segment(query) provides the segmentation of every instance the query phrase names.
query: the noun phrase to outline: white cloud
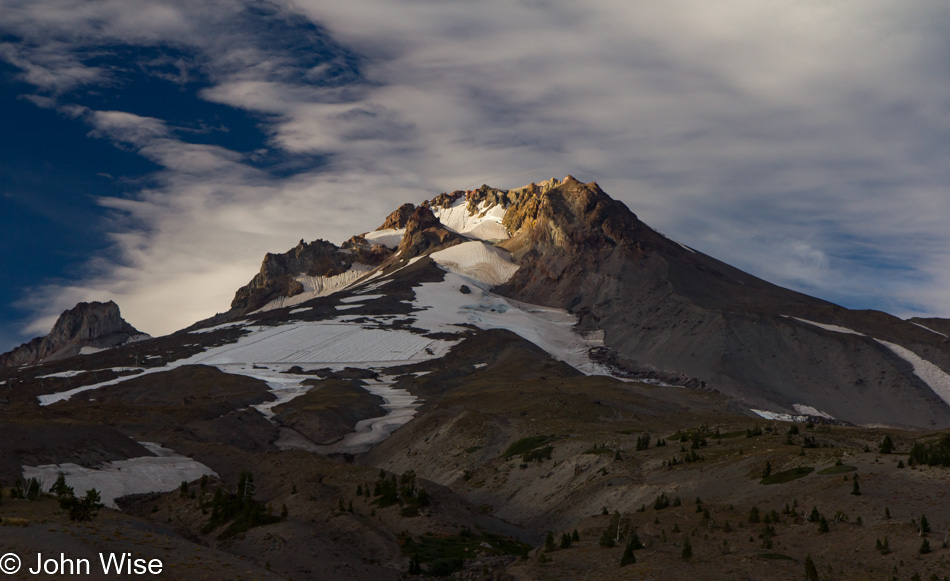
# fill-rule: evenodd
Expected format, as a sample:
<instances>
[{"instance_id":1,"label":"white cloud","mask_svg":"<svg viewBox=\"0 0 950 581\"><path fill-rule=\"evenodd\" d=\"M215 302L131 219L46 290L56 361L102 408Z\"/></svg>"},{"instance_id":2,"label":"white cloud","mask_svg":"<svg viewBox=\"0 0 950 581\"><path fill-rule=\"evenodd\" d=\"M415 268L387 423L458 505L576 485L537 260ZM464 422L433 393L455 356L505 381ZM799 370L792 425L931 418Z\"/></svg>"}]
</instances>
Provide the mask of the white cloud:
<instances>
[{"instance_id":1,"label":"white cloud","mask_svg":"<svg viewBox=\"0 0 950 581\"><path fill-rule=\"evenodd\" d=\"M96 262L95 274L66 291L53 284L44 300L71 301L84 293L115 296L132 322L151 332L167 332L225 308L233 291L250 278L265 251L282 251L301 237L339 240L376 225L394 205L486 182L505 188L568 173L600 185L669 236L774 281L855 306L880 305L903 314L916 310L950 315L949 272L950 169L945 162L950 144L950 85L946 74L948 9L944 3L865 0L836 3L674 0L660 3L547 0L464 2L401 1L169 2L122 1L1 1L2 27L27 40L0 47L0 57L23 69L24 79L54 97L76 86L110 83L122 72L90 67L79 57L109 43L190 47L213 83L200 96L259 114L273 146L292 154L327 154L330 161L311 172L281 179L253 167L246 156L217 147L186 144L162 121L118 111L83 111L94 134L124 143L163 167L153 186L130 199L102 201L117 210L115 255ZM307 48L266 29L276 22L293 22L303 13L363 59L352 83L327 82L350 57L331 48L329 62L306 60ZM267 27L242 10L247 5L266 8Z\"/></svg>"}]
</instances>

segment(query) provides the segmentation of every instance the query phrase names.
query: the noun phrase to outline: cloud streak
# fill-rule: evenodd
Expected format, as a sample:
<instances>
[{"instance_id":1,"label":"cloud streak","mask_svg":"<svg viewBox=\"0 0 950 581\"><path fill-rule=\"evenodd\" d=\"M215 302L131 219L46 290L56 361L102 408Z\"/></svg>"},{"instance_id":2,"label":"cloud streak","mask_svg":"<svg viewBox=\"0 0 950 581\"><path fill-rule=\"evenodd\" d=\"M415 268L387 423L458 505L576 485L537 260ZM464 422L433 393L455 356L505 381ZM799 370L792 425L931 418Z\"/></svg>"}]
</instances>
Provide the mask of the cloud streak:
<instances>
[{"instance_id":1,"label":"cloud streak","mask_svg":"<svg viewBox=\"0 0 950 581\"><path fill-rule=\"evenodd\" d=\"M103 198L100 203L114 212L111 254L95 258L85 279L34 288L27 303L38 312L29 331L44 332L53 315L80 299L114 296L134 323L153 333L168 332L226 308L232 292L250 278L265 251L281 251L301 237L340 240L375 226L395 204L487 182L504 188L567 173L595 181L669 236L772 281L852 306L882 308L899 313L950 314L950 244L947 152L950 147L950 82L944 70L950 49L944 35L950 12L941 2L902 3L887 1L781 3L756 1L633 3L540 0L434 3L428 0L329 2L303 0L275 2L0 1L6 31L19 39L0 44L0 57L20 68L24 79L90 127L91 135L132 149L163 167L147 187L127 199ZM189 142L178 127L128 111L96 111L74 104L70 91L121 82L122 71L94 64L87 56L116 44L175 47L194 56L181 62L180 75L205 75L200 98L244 110L258 119L269 140L264 148L284 154L296 170L285 176L261 167L253 155Z\"/></svg>"}]
</instances>

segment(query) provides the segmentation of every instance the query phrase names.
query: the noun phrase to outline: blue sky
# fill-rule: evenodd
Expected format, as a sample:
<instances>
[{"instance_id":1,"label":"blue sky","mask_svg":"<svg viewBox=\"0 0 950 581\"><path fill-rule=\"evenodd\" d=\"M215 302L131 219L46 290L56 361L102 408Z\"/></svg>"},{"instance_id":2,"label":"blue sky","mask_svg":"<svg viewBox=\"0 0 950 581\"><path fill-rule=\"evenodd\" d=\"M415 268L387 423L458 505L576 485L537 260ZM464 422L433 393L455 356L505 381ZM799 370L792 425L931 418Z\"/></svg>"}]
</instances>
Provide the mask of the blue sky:
<instances>
[{"instance_id":1,"label":"blue sky","mask_svg":"<svg viewBox=\"0 0 950 581\"><path fill-rule=\"evenodd\" d=\"M657 230L759 276L855 308L880 308L897 314L950 315L950 164L949 8L940 2L789 2L672 0L664 3L570 2L565 0L407 1L207 0L202 2L127 0L0 0L0 231L3 243L0 286L0 351L47 331L58 313L81 300L116 299L130 323L152 334L168 333L226 308L234 291L253 276L265 251L284 251L302 238L340 241L374 227L398 204L484 183L510 188L569 173L599 183Z\"/></svg>"}]
</instances>

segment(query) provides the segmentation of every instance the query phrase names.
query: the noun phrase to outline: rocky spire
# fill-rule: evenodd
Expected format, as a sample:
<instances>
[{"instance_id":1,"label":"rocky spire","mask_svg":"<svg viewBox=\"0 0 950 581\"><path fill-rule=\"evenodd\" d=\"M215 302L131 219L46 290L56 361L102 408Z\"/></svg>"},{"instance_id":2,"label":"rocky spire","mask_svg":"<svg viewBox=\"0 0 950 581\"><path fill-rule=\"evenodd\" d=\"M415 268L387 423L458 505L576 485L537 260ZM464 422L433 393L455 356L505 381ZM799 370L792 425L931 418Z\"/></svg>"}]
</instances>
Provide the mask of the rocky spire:
<instances>
[{"instance_id":1,"label":"rocky spire","mask_svg":"<svg viewBox=\"0 0 950 581\"><path fill-rule=\"evenodd\" d=\"M83 347L91 347L99 349L115 347L124 343L133 337L145 335L133 327L122 318L118 305L114 301L102 302L79 303L73 308L62 313L48 336L34 339L7 353L0 355L0 366L18 366L66 358L80 353Z\"/></svg>"}]
</instances>

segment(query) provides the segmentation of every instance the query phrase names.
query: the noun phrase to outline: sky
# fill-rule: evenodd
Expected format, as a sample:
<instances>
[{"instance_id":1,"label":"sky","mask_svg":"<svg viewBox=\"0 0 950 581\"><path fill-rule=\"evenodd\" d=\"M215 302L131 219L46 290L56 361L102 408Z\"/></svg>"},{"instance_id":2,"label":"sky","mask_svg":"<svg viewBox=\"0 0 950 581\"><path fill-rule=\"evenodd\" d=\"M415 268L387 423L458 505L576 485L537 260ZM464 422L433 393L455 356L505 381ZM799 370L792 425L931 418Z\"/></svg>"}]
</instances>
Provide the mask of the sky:
<instances>
[{"instance_id":1,"label":"sky","mask_svg":"<svg viewBox=\"0 0 950 581\"><path fill-rule=\"evenodd\" d=\"M346 0L0 0L0 352L49 331L58 314L82 300L116 300L129 323L153 335L167 334L227 308L235 291L256 273L265 252L284 252L302 239L340 241L375 228L397 205L484 183L505 189L568 174L599 185L665 235L775 283L854 308L875 308L903 316L950 316L950 31L950 6L941 1L756 0L629 2L610 0Z\"/></svg>"}]
</instances>

